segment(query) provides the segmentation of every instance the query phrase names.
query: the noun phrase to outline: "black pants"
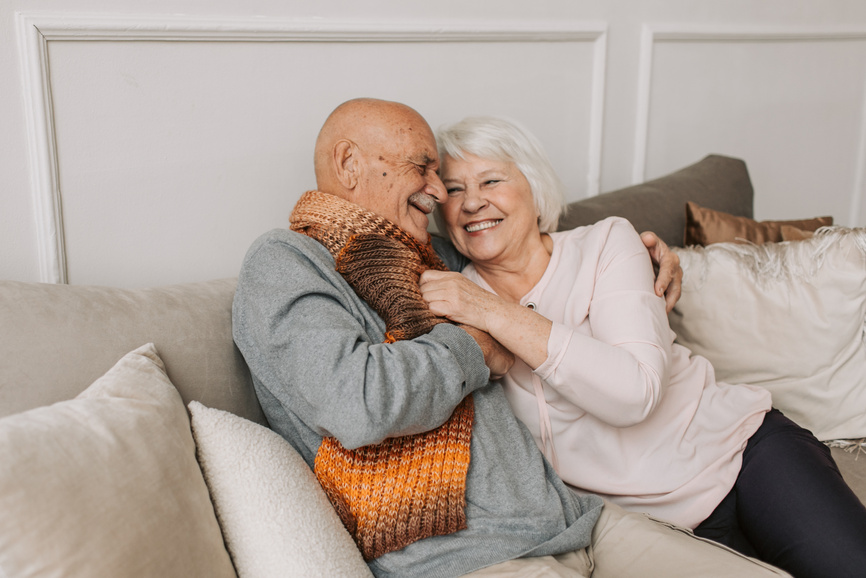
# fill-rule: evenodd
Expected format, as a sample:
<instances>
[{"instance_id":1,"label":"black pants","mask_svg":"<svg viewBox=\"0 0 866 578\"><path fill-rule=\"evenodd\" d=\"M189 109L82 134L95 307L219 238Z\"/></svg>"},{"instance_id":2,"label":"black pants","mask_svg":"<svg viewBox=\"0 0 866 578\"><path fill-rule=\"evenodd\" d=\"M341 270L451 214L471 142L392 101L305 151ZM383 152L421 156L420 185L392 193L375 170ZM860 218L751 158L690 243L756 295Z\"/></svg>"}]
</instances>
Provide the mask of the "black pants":
<instances>
[{"instance_id":1,"label":"black pants","mask_svg":"<svg viewBox=\"0 0 866 578\"><path fill-rule=\"evenodd\" d=\"M733 488L710 516L695 529L695 534L717 541L741 552L782 568L797 578L837 578L866 576L866 508L844 481L827 447L816 439L809 431L799 426L775 409L767 414L762 425L749 440L743 456L743 465Z\"/></svg>"}]
</instances>

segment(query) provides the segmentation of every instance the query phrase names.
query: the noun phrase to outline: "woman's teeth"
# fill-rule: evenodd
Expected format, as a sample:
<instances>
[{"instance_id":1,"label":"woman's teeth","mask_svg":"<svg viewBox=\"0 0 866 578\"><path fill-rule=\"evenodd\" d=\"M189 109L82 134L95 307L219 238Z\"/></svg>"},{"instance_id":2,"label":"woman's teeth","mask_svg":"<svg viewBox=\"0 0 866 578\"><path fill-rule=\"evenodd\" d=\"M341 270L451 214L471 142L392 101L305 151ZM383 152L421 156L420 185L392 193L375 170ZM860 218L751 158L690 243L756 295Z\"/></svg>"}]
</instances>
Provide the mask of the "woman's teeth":
<instances>
[{"instance_id":1,"label":"woman's teeth","mask_svg":"<svg viewBox=\"0 0 866 578\"><path fill-rule=\"evenodd\" d=\"M472 233L493 227L499 224L503 220L499 219L499 220L486 221L478 223L473 223L465 226L464 229L468 232Z\"/></svg>"}]
</instances>

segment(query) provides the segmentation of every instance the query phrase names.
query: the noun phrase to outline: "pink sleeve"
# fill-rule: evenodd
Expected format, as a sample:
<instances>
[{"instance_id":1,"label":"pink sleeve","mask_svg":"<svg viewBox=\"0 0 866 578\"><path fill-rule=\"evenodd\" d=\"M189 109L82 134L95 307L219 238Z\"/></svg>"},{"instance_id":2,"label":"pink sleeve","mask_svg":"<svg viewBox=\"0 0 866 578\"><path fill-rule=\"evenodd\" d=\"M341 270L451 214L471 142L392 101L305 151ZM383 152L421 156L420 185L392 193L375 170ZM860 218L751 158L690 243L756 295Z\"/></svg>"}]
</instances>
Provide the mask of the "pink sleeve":
<instances>
[{"instance_id":1,"label":"pink sleeve","mask_svg":"<svg viewBox=\"0 0 866 578\"><path fill-rule=\"evenodd\" d=\"M615 427L627 427L639 423L648 417L658 404L668 379L668 362L671 352L671 336L663 300L653 292L654 274L649 255L638 235L627 221L616 219L607 230L607 236L601 239L588 318L591 335L587 335L585 330L575 332L575 325L585 321L567 319L554 323L548 342L548 359L535 370L540 378L580 409Z\"/></svg>"}]
</instances>

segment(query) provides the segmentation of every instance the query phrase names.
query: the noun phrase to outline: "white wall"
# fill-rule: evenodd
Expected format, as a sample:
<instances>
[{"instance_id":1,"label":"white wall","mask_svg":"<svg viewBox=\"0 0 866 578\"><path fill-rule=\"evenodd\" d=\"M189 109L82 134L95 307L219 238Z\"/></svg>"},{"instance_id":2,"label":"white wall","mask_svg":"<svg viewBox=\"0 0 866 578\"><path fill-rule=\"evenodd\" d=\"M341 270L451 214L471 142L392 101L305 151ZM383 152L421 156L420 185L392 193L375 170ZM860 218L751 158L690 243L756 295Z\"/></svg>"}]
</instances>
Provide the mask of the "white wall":
<instances>
[{"instance_id":1,"label":"white wall","mask_svg":"<svg viewBox=\"0 0 866 578\"><path fill-rule=\"evenodd\" d=\"M321 122L338 103L356 96L376 96L410 103L435 126L473 114L497 114L519 119L544 141L574 200L659 176L716 152L746 159L756 190L756 218L796 218L830 214L842 225L866 226L866 4L855 0L727 0L476 1L451 0L414 4L399 0L322 2L262 0L243 4L227 1L5 0L0 11L0 279L141 286L234 276L248 244L263 230L283 226L298 195L313 186L312 145Z\"/></svg>"}]
</instances>

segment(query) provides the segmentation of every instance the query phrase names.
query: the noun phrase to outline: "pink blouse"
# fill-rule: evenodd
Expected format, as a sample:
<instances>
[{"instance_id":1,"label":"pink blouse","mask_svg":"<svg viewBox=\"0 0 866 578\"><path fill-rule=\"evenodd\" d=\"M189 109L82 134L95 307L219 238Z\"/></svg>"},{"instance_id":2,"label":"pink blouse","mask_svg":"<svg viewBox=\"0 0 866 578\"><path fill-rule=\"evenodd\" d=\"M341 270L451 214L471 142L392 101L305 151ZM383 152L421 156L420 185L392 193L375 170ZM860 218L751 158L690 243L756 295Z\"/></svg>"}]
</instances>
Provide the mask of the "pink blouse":
<instances>
[{"instance_id":1,"label":"pink blouse","mask_svg":"<svg viewBox=\"0 0 866 578\"><path fill-rule=\"evenodd\" d=\"M669 326L663 299L653 294L654 274L646 248L629 222L616 216L590 226L551 235L554 244L550 262L539 283L522 298L521 305L536 307L536 311L553 322L546 361L534 371L518 359L502 383L516 415L529 427L537 443L564 481L581 491L599 494L627 509L644 512L692 529L706 518L732 488L740 469L744 447L771 407L770 392L758 387L717 383L710 362L673 342L675 337ZM470 280L491 291L472 264L462 271Z\"/></svg>"}]
</instances>

